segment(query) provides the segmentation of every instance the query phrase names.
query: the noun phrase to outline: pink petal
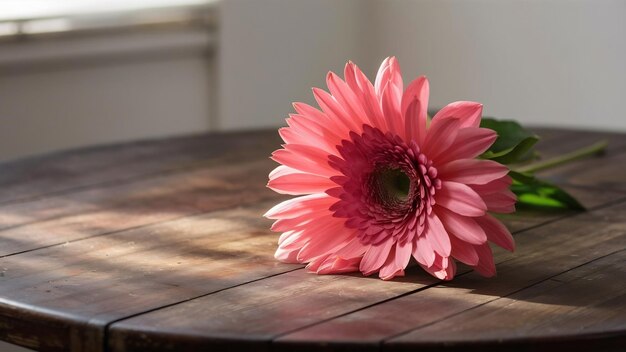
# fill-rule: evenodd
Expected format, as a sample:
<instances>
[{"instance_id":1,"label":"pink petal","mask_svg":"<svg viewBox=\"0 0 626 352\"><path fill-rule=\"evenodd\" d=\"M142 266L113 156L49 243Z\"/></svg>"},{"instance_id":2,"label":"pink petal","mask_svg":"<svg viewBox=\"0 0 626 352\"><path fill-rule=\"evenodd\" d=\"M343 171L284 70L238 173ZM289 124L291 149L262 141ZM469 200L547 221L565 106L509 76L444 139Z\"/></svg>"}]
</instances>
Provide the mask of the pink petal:
<instances>
[{"instance_id":1,"label":"pink petal","mask_svg":"<svg viewBox=\"0 0 626 352\"><path fill-rule=\"evenodd\" d=\"M290 151L283 149L279 149L272 153L271 159L281 164L285 165L303 172L311 173L323 176L329 176L332 174L323 166L319 165L319 163L308 160L301 157Z\"/></svg>"},{"instance_id":2,"label":"pink petal","mask_svg":"<svg viewBox=\"0 0 626 352\"><path fill-rule=\"evenodd\" d=\"M343 222L329 214L324 216L319 215L315 216L311 216L311 221L295 229L288 237L281 237L281 241L279 241L279 247L285 249L293 249L314 246L317 248L318 244L331 242L331 240L344 241L348 241L350 235L354 232L346 230L343 226ZM310 261L312 258L327 254L329 254L323 251L312 251L309 249L304 252L300 251L297 258L300 261Z\"/></svg>"},{"instance_id":3,"label":"pink petal","mask_svg":"<svg viewBox=\"0 0 626 352\"><path fill-rule=\"evenodd\" d=\"M482 197L487 194L496 193L509 188L512 183L512 179L508 176L504 176L504 177L494 180L486 184L482 185L470 185L470 187L478 193Z\"/></svg>"},{"instance_id":4,"label":"pink petal","mask_svg":"<svg viewBox=\"0 0 626 352\"><path fill-rule=\"evenodd\" d=\"M391 57L383 61L377 75L375 83L375 91L380 103L388 129L394 133L404 138L405 131L402 113L400 110L403 91L403 83L399 65L395 57Z\"/></svg>"},{"instance_id":5,"label":"pink petal","mask_svg":"<svg viewBox=\"0 0 626 352\"><path fill-rule=\"evenodd\" d=\"M285 219L279 219L274 222L271 227L271 231L280 232L288 231L296 229L313 221L313 217L320 214L311 212L304 215L298 217ZM328 213L328 211L324 210L323 213Z\"/></svg>"},{"instance_id":6,"label":"pink petal","mask_svg":"<svg viewBox=\"0 0 626 352\"><path fill-rule=\"evenodd\" d=\"M482 196L488 210L493 212L500 213L511 213L515 212L515 205L517 198L515 194L508 189L504 189L499 192L487 194Z\"/></svg>"},{"instance_id":7,"label":"pink petal","mask_svg":"<svg viewBox=\"0 0 626 352\"><path fill-rule=\"evenodd\" d=\"M429 240L424 236L416 236L415 239L416 243L413 247L412 253L414 258L421 264L427 267L432 266L435 259L435 253L430 244Z\"/></svg>"},{"instance_id":8,"label":"pink petal","mask_svg":"<svg viewBox=\"0 0 626 352\"><path fill-rule=\"evenodd\" d=\"M304 172L316 174L322 176L333 176L337 174L337 170L333 169L328 162L328 158L329 154L320 149L310 145L292 144L286 144L283 149L279 149L273 153L271 159L279 163Z\"/></svg>"},{"instance_id":9,"label":"pink petal","mask_svg":"<svg viewBox=\"0 0 626 352\"><path fill-rule=\"evenodd\" d=\"M300 249L297 258L300 262L310 261L323 255L333 254L337 250L346 245L354 235L354 231L346 228L341 224L337 222L337 218L329 216L318 216L311 222L306 223L298 227L294 230L285 232L279 239L279 247L286 250L295 249Z\"/></svg>"},{"instance_id":10,"label":"pink petal","mask_svg":"<svg viewBox=\"0 0 626 352\"><path fill-rule=\"evenodd\" d=\"M316 236L303 246L297 257L305 261L318 256L326 254L331 254L341 247L344 247L354 236L354 230L345 228L342 221L336 221L334 224L330 223L321 231L316 234Z\"/></svg>"},{"instance_id":11,"label":"pink petal","mask_svg":"<svg viewBox=\"0 0 626 352\"><path fill-rule=\"evenodd\" d=\"M344 67L344 78L346 83L352 90L356 94L362 93L362 88L360 87L356 77L356 71L358 68L352 61L348 61Z\"/></svg>"},{"instance_id":12,"label":"pink petal","mask_svg":"<svg viewBox=\"0 0 626 352\"><path fill-rule=\"evenodd\" d=\"M305 103L300 102L296 102L292 104L294 108L300 115L309 117L315 120L323 122L323 121L327 121L330 119L323 112Z\"/></svg>"},{"instance_id":13,"label":"pink petal","mask_svg":"<svg viewBox=\"0 0 626 352\"><path fill-rule=\"evenodd\" d=\"M280 245L284 243L290 243L297 239L300 236L301 232L300 230L288 230L290 231L283 232L279 237L278 241L278 245ZM298 249L300 248L299 246Z\"/></svg>"},{"instance_id":14,"label":"pink petal","mask_svg":"<svg viewBox=\"0 0 626 352\"><path fill-rule=\"evenodd\" d=\"M317 272L322 265L328 261L332 261L334 256L331 254L324 254L326 255L319 256L312 259L310 261L306 266L305 268L309 270L311 272Z\"/></svg>"},{"instance_id":15,"label":"pink petal","mask_svg":"<svg viewBox=\"0 0 626 352\"><path fill-rule=\"evenodd\" d=\"M390 240L381 243L377 245L373 245L368 249L363 258L360 264L360 271L366 276L370 275L375 272L379 270L381 266L385 263L389 255L394 242Z\"/></svg>"},{"instance_id":16,"label":"pink petal","mask_svg":"<svg viewBox=\"0 0 626 352\"><path fill-rule=\"evenodd\" d=\"M401 266L398 265L398 259L397 246L395 246L396 249L392 248L392 250L387 259L380 269L379 276L382 280L390 280L397 276L404 276L404 269L407 265ZM408 265L408 259L410 259L410 249L408 255L406 262ZM400 261L403 261L404 257L400 257Z\"/></svg>"},{"instance_id":17,"label":"pink petal","mask_svg":"<svg viewBox=\"0 0 626 352\"><path fill-rule=\"evenodd\" d=\"M428 156L429 159L433 160L437 160L439 156L445 152L454 142L459 131L459 123L458 119L452 118L445 118L437 120L434 118L428 130L423 146L423 153Z\"/></svg>"},{"instance_id":18,"label":"pink petal","mask_svg":"<svg viewBox=\"0 0 626 352\"><path fill-rule=\"evenodd\" d=\"M342 139L333 131L325 126L330 124L324 121L314 121L311 117L294 114L290 114L290 118L286 120L290 127L278 129L281 136L286 143L303 144L307 144L319 146L322 149L330 154L337 154L336 146L340 144ZM286 137L291 139L287 141ZM284 135L286 131L288 135Z\"/></svg>"},{"instance_id":19,"label":"pink petal","mask_svg":"<svg viewBox=\"0 0 626 352\"><path fill-rule=\"evenodd\" d=\"M444 280L450 280L454 277L456 270L456 266L453 260L450 260L449 257L442 257L437 254L435 261L432 266L428 267L424 266L420 264L426 271L435 277Z\"/></svg>"},{"instance_id":20,"label":"pink petal","mask_svg":"<svg viewBox=\"0 0 626 352\"><path fill-rule=\"evenodd\" d=\"M295 172L294 173L284 174L270 179L268 183L268 187L276 192L284 194L299 195L323 192L332 187L336 187L336 183L332 182L328 177L305 173Z\"/></svg>"},{"instance_id":21,"label":"pink petal","mask_svg":"<svg viewBox=\"0 0 626 352\"><path fill-rule=\"evenodd\" d=\"M382 96L382 91L388 80L389 74L389 68L391 57L388 57L384 59L379 68L376 76L374 85L377 96Z\"/></svg>"},{"instance_id":22,"label":"pink petal","mask_svg":"<svg viewBox=\"0 0 626 352\"><path fill-rule=\"evenodd\" d=\"M479 258L477 253L473 245L466 242L460 239L455 236L451 236L452 249L451 254L454 258L468 265L473 266L478 265Z\"/></svg>"},{"instance_id":23,"label":"pink petal","mask_svg":"<svg viewBox=\"0 0 626 352\"><path fill-rule=\"evenodd\" d=\"M498 220L492 216L487 213L484 217L475 218L475 220L484 230L489 240L499 246L509 251L513 252L515 249L515 242L511 234L507 228Z\"/></svg>"},{"instance_id":24,"label":"pink petal","mask_svg":"<svg viewBox=\"0 0 626 352\"><path fill-rule=\"evenodd\" d=\"M333 274L346 273L358 271L359 268L360 258L346 259L339 258L335 256L331 256L324 261L319 267L316 271L319 274Z\"/></svg>"},{"instance_id":25,"label":"pink petal","mask_svg":"<svg viewBox=\"0 0 626 352\"><path fill-rule=\"evenodd\" d=\"M411 257L413 246L412 242L408 241L402 246L399 241L396 244L395 259L395 264L397 268L404 269L406 268L408 264Z\"/></svg>"},{"instance_id":26,"label":"pink petal","mask_svg":"<svg viewBox=\"0 0 626 352\"><path fill-rule=\"evenodd\" d=\"M323 193L318 193L305 196L297 197L284 201L276 205L266 212L263 216L270 219L293 218L299 216L318 210L327 209L333 204L337 202L337 199L329 196Z\"/></svg>"},{"instance_id":27,"label":"pink petal","mask_svg":"<svg viewBox=\"0 0 626 352\"><path fill-rule=\"evenodd\" d=\"M420 146L425 140L427 131L426 127L427 123L427 112L429 96L429 83L425 76L422 76L412 82L409 85L402 98L401 107L401 111L404 116L406 135L407 140L416 140Z\"/></svg>"},{"instance_id":28,"label":"pink petal","mask_svg":"<svg viewBox=\"0 0 626 352\"><path fill-rule=\"evenodd\" d=\"M482 228L473 218L460 215L438 206L436 208L436 213L441 219L447 231L456 237L466 242L477 245L483 244L487 242L487 236Z\"/></svg>"},{"instance_id":29,"label":"pink petal","mask_svg":"<svg viewBox=\"0 0 626 352\"><path fill-rule=\"evenodd\" d=\"M405 133L405 128L403 118L400 111L399 98L395 95L397 91L390 80L383 88L381 102L382 110L388 125L390 131L404 139L406 138Z\"/></svg>"},{"instance_id":30,"label":"pink petal","mask_svg":"<svg viewBox=\"0 0 626 352\"><path fill-rule=\"evenodd\" d=\"M383 89L390 81L396 91L392 94L398 99L397 104L399 108L400 104L400 100L402 95L403 89L403 84L402 77L399 64L395 57L390 57L385 59L381 65L377 74L374 86L375 87L375 91L378 97L382 97Z\"/></svg>"},{"instance_id":31,"label":"pink petal","mask_svg":"<svg viewBox=\"0 0 626 352\"><path fill-rule=\"evenodd\" d=\"M473 159L487 150L494 142L497 138L496 132L490 129L469 127L459 129L458 134L454 142L437 161L440 164L444 164L450 161L460 159Z\"/></svg>"},{"instance_id":32,"label":"pink petal","mask_svg":"<svg viewBox=\"0 0 626 352\"><path fill-rule=\"evenodd\" d=\"M359 266L361 258L357 258L347 259L337 258L333 264L332 268L331 268L329 273L342 273L355 272L359 270Z\"/></svg>"},{"instance_id":33,"label":"pink petal","mask_svg":"<svg viewBox=\"0 0 626 352\"><path fill-rule=\"evenodd\" d=\"M361 132L361 128L335 99L335 98L325 91L318 88L313 88L313 93L316 100L321 109L331 120L341 124L349 131Z\"/></svg>"},{"instance_id":34,"label":"pink petal","mask_svg":"<svg viewBox=\"0 0 626 352\"><path fill-rule=\"evenodd\" d=\"M479 103L468 101L459 101L447 105L438 112L433 118L434 121L438 118L453 117L459 119L461 123L460 128L469 127L479 127L480 124L483 105Z\"/></svg>"},{"instance_id":35,"label":"pink petal","mask_svg":"<svg viewBox=\"0 0 626 352\"><path fill-rule=\"evenodd\" d=\"M294 173L298 173L299 171L285 165L279 165L269 173L269 178L270 180L275 178Z\"/></svg>"},{"instance_id":36,"label":"pink petal","mask_svg":"<svg viewBox=\"0 0 626 352\"><path fill-rule=\"evenodd\" d=\"M279 243L279 249L291 251L292 250L296 250L299 252L302 247L310 240L310 233L306 233L301 230L299 231L288 231L284 233L280 236ZM296 259L298 259L297 256L296 254Z\"/></svg>"},{"instance_id":37,"label":"pink petal","mask_svg":"<svg viewBox=\"0 0 626 352\"><path fill-rule=\"evenodd\" d=\"M467 184L486 184L497 179L499 179L507 175L509 171L507 167L494 161L489 160L469 159L459 159L450 162L442 166L437 168L439 177L444 180Z\"/></svg>"},{"instance_id":38,"label":"pink petal","mask_svg":"<svg viewBox=\"0 0 626 352\"><path fill-rule=\"evenodd\" d=\"M344 221L331 215L333 214L327 209L320 208L314 211L310 211L305 214L296 217L279 219L274 222L271 227L272 231L280 232L287 231L303 231L308 234L317 231L321 231L327 228L331 224L338 222L344 223Z\"/></svg>"},{"instance_id":39,"label":"pink petal","mask_svg":"<svg viewBox=\"0 0 626 352\"><path fill-rule=\"evenodd\" d=\"M455 262L453 261L455 260L449 260L448 266L446 267L445 272L445 276L443 280L444 280L448 281L453 279L456 273L457 267Z\"/></svg>"},{"instance_id":40,"label":"pink petal","mask_svg":"<svg viewBox=\"0 0 626 352\"><path fill-rule=\"evenodd\" d=\"M471 216L475 217L484 215L487 209L487 206L481 197L473 190L468 186L464 184L450 181L442 181L442 188L436 191L435 198L437 204L450 210L460 215Z\"/></svg>"},{"instance_id":41,"label":"pink petal","mask_svg":"<svg viewBox=\"0 0 626 352\"><path fill-rule=\"evenodd\" d=\"M373 86L362 71L353 63L349 62L346 66L346 80L356 93L358 87L361 93L360 97L367 116L369 119L371 126L383 130L387 130L387 125L382 113L378 98L376 94ZM354 75L354 81L347 78L353 73Z\"/></svg>"},{"instance_id":42,"label":"pink petal","mask_svg":"<svg viewBox=\"0 0 626 352\"><path fill-rule=\"evenodd\" d=\"M479 257L479 263L473 267L477 272L483 276L488 277L492 277L496 275L495 262L494 264L493 255L488 243L482 244L484 245L475 246L475 249Z\"/></svg>"},{"instance_id":43,"label":"pink petal","mask_svg":"<svg viewBox=\"0 0 626 352\"><path fill-rule=\"evenodd\" d=\"M379 275L379 277L383 280L387 281L392 279L395 277L402 277L406 274L405 273L403 269L399 269L395 267L393 263L389 263L389 264L386 263L381 269Z\"/></svg>"},{"instance_id":44,"label":"pink petal","mask_svg":"<svg viewBox=\"0 0 626 352\"><path fill-rule=\"evenodd\" d=\"M329 72L327 76L327 85L332 95L336 100L359 126L369 122L363 109L362 102L357 97L350 87L333 72Z\"/></svg>"},{"instance_id":45,"label":"pink petal","mask_svg":"<svg viewBox=\"0 0 626 352\"><path fill-rule=\"evenodd\" d=\"M360 259L369 248L369 245L363 245L359 238L355 237L343 247L336 251L336 256L345 259L349 259L358 258L360 263Z\"/></svg>"},{"instance_id":46,"label":"pink petal","mask_svg":"<svg viewBox=\"0 0 626 352\"><path fill-rule=\"evenodd\" d=\"M441 280L446 280L447 276L447 274L446 270L435 266L431 267L427 267L423 266L421 267L431 275Z\"/></svg>"},{"instance_id":47,"label":"pink petal","mask_svg":"<svg viewBox=\"0 0 626 352\"><path fill-rule=\"evenodd\" d=\"M285 263L298 263L297 256L298 253L300 249L299 248L293 249L285 249L278 247L274 255L275 259Z\"/></svg>"},{"instance_id":48,"label":"pink petal","mask_svg":"<svg viewBox=\"0 0 626 352\"><path fill-rule=\"evenodd\" d=\"M278 132L280 136L286 144L306 144L310 140L314 140L320 137L313 134L306 136L303 134L297 134L294 129L290 128L283 127L278 129ZM329 155L336 152L331 152L326 149L330 147L326 143L320 144L319 143L315 145L317 145L324 149Z\"/></svg>"},{"instance_id":49,"label":"pink petal","mask_svg":"<svg viewBox=\"0 0 626 352\"><path fill-rule=\"evenodd\" d=\"M451 245L449 236L442 223L438 216L433 212L428 215L426 222L426 227L424 233L424 235L429 242L435 252L436 252L443 257L449 257L451 250Z\"/></svg>"}]
</instances>

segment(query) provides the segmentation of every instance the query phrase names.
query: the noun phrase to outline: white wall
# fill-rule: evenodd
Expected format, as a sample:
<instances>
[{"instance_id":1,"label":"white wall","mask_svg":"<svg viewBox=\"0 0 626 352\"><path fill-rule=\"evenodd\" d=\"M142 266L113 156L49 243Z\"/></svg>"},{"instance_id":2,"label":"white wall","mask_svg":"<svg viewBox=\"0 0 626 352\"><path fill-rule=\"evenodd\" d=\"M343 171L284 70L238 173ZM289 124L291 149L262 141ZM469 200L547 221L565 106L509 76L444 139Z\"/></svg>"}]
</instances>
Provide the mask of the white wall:
<instances>
[{"instance_id":1,"label":"white wall","mask_svg":"<svg viewBox=\"0 0 626 352\"><path fill-rule=\"evenodd\" d=\"M345 60L350 59L357 61L365 56L361 33L365 8L359 7L360 0L319 0L315 1L301 0L228 0L221 3L220 44L220 84L219 89L220 129L248 129L261 126L275 126L283 123L288 113L292 112L291 101L314 102L310 88L314 86L323 87L327 70L342 71Z\"/></svg>"},{"instance_id":2,"label":"white wall","mask_svg":"<svg viewBox=\"0 0 626 352\"><path fill-rule=\"evenodd\" d=\"M293 101L315 103L309 87L323 87L327 70L341 72L346 61L352 59L372 78L383 57L396 54L401 63L406 81L425 73L431 80L431 106L441 106L454 100L475 100L484 103L486 114L538 124L626 131L626 117L622 107L626 92L626 0L465 0L228 0L221 2L218 99L212 99L215 63L208 50L215 40L208 31L191 29L171 32L133 35L123 32L102 36L0 43L0 160L85 145L198 132L214 129L231 130L283 125ZM220 114L212 113L217 101Z\"/></svg>"},{"instance_id":3,"label":"white wall","mask_svg":"<svg viewBox=\"0 0 626 352\"><path fill-rule=\"evenodd\" d=\"M322 86L327 70L340 71L348 59L354 60L373 78L377 64L386 56L394 55L399 58L406 81L424 73L431 81L431 106L441 106L456 100L476 100L485 104L485 114L517 119L522 122L545 125L626 130L626 116L622 107L626 92L626 2L603 0L548 0L544 1L452 0L409 1L399 0L329 1L286 0L280 1L228 0L223 4L221 44L220 126L226 129L281 125L286 114L291 112L290 102L300 100L312 102L309 86Z\"/></svg>"},{"instance_id":4,"label":"white wall","mask_svg":"<svg viewBox=\"0 0 626 352\"><path fill-rule=\"evenodd\" d=\"M81 36L9 43L3 43L0 52L0 158L4 160L53 151L90 145L201 132L211 128L213 84L215 80L212 35L205 29L170 29L162 31L132 32L114 32L101 35Z\"/></svg>"},{"instance_id":5,"label":"white wall","mask_svg":"<svg viewBox=\"0 0 626 352\"><path fill-rule=\"evenodd\" d=\"M626 115L622 104L626 96L626 1L590 0L503 1L493 0L449 1L433 0L416 2L393 0L389 1L374 1L375 27L371 33L377 45L375 54L379 59L388 54L398 55L406 77L426 74L431 81L432 103L440 106L455 100L475 100L484 103L486 114L517 119L526 123L608 129L616 128L626 131Z\"/></svg>"}]
</instances>

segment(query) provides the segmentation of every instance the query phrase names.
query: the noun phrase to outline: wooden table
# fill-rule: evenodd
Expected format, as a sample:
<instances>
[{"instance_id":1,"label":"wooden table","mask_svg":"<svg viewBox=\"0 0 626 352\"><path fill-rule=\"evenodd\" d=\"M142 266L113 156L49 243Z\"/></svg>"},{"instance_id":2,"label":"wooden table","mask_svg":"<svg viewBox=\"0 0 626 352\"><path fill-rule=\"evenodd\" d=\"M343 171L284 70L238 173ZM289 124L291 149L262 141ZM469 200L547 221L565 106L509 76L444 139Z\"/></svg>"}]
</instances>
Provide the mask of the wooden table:
<instances>
[{"instance_id":1,"label":"wooden table","mask_svg":"<svg viewBox=\"0 0 626 352\"><path fill-rule=\"evenodd\" d=\"M267 157L280 143L275 131L204 135L85 149L2 164L0 177L0 339L41 351L155 351L248 350L252 351L385 350L552 350L558 346L580 351L626 350L626 135L541 129L544 139L538 147L546 157L583 146L602 138L611 140L607 155L574 163L542 174L572 192L591 210L587 212L522 212L504 219L518 241L515 254L495 250L498 277L486 280L462 266L453 282L441 282L415 268L408 269L407 276L390 282L354 275L319 276L308 273L301 266L278 263L273 257L278 235L267 230L271 223L260 215L283 197L265 189L267 174L276 165Z\"/></svg>"}]
</instances>

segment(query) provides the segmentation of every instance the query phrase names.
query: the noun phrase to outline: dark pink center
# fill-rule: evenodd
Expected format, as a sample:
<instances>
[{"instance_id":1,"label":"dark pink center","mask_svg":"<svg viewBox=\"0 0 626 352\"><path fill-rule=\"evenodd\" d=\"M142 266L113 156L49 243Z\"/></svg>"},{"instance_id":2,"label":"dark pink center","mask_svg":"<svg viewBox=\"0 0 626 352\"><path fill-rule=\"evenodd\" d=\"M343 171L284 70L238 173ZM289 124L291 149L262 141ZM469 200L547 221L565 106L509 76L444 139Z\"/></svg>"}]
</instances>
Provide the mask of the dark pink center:
<instances>
[{"instance_id":1,"label":"dark pink center","mask_svg":"<svg viewBox=\"0 0 626 352\"><path fill-rule=\"evenodd\" d=\"M344 140L337 148L342 158L331 156L329 163L343 174L332 179L342 188L334 195L341 199L330 208L336 217L346 218L346 226L360 230L358 235L363 244L377 244L392 237L403 243L422 232L426 216L431 212L434 204L434 194L441 186L441 181L437 177L437 171L415 142L405 143L401 138L390 133L384 134L379 130L366 125L362 134L350 133L351 140Z\"/></svg>"}]
</instances>

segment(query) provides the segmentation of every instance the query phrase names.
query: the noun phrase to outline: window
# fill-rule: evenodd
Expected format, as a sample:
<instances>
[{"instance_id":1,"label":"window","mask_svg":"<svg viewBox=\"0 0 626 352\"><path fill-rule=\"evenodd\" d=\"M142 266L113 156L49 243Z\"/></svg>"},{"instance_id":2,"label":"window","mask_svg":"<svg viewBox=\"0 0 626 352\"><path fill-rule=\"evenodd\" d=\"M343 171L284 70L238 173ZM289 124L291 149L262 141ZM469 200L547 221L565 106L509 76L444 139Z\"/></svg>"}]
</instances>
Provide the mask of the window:
<instances>
[{"instance_id":1,"label":"window","mask_svg":"<svg viewBox=\"0 0 626 352\"><path fill-rule=\"evenodd\" d=\"M64 0L51 1L47 0L10 0L0 2L0 37L29 36L46 33L68 32L148 25L207 21L207 10L217 4L218 0Z\"/></svg>"}]
</instances>

